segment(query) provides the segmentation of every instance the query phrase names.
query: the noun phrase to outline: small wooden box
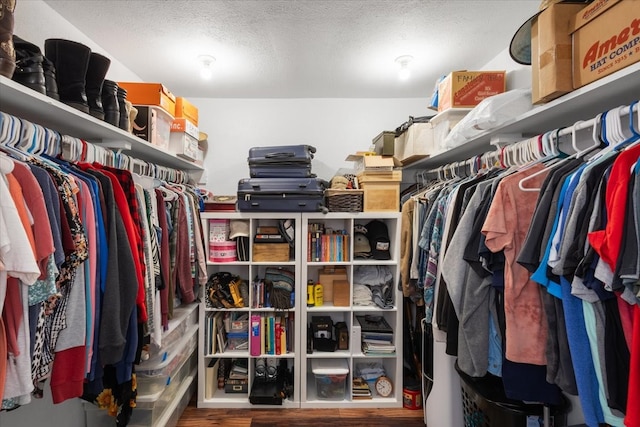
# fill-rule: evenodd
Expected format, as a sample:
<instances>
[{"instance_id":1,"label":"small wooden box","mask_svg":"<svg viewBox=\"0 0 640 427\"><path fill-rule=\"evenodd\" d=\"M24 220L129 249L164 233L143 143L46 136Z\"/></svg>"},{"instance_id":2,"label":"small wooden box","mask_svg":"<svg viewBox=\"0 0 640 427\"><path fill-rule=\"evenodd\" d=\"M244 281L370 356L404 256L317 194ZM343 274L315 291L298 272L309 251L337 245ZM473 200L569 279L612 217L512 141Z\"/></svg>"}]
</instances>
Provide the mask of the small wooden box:
<instances>
[{"instance_id":1,"label":"small wooden box","mask_svg":"<svg viewBox=\"0 0 640 427\"><path fill-rule=\"evenodd\" d=\"M289 255L290 253L290 247L288 243L253 243L253 256L252 258L253 262L288 262L290 259Z\"/></svg>"},{"instance_id":2,"label":"small wooden box","mask_svg":"<svg viewBox=\"0 0 640 427\"><path fill-rule=\"evenodd\" d=\"M325 267L325 269L319 272L318 277L318 282L323 285L323 291L324 297L326 301L332 301L334 297L334 288L333 283L338 280L342 280L346 281L347 277L346 269L342 268L331 271Z\"/></svg>"},{"instance_id":3,"label":"small wooden box","mask_svg":"<svg viewBox=\"0 0 640 427\"><path fill-rule=\"evenodd\" d=\"M350 306L350 283L346 280L334 280L333 283L333 305L336 306L342 306L340 307Z\"/></svg>"},{"instance_id":4,"label":"small wooden box","mask_svg":"<svg viewBox=\"0 0 640 427\"><path fill-rule=\"evenodd\" d=\"M363 208L363 212L399 212L400 194L400 184L389 181L377 181L379 182L360 183L364 191Z\"/></svg>"}]
</instances>

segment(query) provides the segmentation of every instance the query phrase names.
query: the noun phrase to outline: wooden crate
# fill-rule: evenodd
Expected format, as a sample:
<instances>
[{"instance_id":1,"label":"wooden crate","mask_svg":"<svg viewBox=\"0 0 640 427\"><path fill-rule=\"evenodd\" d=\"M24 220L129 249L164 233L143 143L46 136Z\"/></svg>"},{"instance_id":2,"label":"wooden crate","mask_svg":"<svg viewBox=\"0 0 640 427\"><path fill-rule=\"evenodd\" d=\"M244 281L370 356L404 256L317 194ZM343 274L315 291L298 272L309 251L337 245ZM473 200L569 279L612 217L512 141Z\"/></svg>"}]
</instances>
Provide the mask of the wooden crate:
<instances>
[{"instance_id":1,"label":"wooden crate","mask_svg":"<svg viewBox=\"0 0 640 427\"><path fill-rule=\"evenodd\" d=\"M287 243L253 243L253 256L252 258L253 262L286 262L290 260L290 245Z\"/></svg>"},{"instance_id":2,"label":"wooden crate","mask_svg":"<svg viewBox=\"0 0 640 427\"><path fill-rule=\"evenodd\" d=\"M400 183L391 181L375 181L373 182L362 182L360 185L364 191L363 212L399 212L400 194Z\"/></svg>"}]
</instances>

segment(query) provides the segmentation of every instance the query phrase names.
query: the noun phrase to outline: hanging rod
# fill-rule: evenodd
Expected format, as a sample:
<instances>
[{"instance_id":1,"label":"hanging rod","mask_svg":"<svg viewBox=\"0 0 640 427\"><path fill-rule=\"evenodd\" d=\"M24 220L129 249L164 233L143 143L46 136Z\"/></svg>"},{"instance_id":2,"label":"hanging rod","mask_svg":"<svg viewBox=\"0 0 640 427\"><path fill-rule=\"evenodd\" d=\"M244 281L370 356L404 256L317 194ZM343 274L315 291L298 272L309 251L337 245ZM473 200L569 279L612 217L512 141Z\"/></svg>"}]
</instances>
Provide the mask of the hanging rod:
<instances>
[{"instance_id":1,"label":"hanging rod","mask_svg":"<svg viewBox=\"0 0 640 427\"><path fill-rule=\"evenodd\" d=\"M488 151L480 155L458 161L453 162L431 169L416 172L416 176L424 177L428 174L430 175L435 174L439 177L443 175L443 171L449 171L455 168L459 168L464 165L469 165L476 161L476 159L486 156L494 156L499 159L501 155L501 151L508 147L521 144L528 144L532 138L526 139L502 146L496 150ZM579 121L570 126L557 130L557 137L569 135L580 130L587 129L598 125L599 116L582 121ZM630 112L638 113L638 100L628 105L623 105L609 110L609 112L613 111L617 109L620 118L629 115ZM638 126L640 129L640 118Z\"/></svg>"}]
</instances>

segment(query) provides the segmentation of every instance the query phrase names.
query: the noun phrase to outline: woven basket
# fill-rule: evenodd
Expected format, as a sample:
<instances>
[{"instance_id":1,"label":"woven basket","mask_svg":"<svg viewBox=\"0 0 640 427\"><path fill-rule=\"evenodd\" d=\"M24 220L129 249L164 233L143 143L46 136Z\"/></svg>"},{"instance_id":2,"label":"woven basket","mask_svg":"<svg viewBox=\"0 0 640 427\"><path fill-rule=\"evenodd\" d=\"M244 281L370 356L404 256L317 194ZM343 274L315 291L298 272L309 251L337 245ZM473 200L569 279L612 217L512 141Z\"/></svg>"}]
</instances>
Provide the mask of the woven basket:
<instances>
[{"instance_id":1,"label":"woven basket","mask_svg":"<svg viewBox=\"0 0 640 427\"><path fill-rule=\"evenodd\" d=\"M325 191L326 205L330 212L362 212L363 208L363 200L364 190L342 189L327 189Z\"/></svg>"}]
</instances>

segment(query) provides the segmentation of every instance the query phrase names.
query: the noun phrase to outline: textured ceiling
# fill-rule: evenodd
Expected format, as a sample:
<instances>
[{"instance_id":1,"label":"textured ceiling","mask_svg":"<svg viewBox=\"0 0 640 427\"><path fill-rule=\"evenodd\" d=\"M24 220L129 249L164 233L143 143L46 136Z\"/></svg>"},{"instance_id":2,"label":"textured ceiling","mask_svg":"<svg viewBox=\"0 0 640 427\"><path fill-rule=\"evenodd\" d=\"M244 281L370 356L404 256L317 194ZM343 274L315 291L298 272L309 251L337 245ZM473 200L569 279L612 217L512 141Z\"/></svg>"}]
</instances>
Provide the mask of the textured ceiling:
<instances>
[{"instance_id":1,"label":"textured ceiling","mask_svg":"<svg viewBox=\"0 0 640 427\"><path fill-rule=\"evenodd\" d=\"M456 69L478 69L505 49L517 28L537 10L540 0L427 0L415 1L393 0L290 0L268 1L232 0L184 1L44 0L58 13L144 80L164 82L173 92L189 97L254 98L381 98L428 97L438 76ZM203 53L216 57L212 79L204 82L199 76L197 56ZM402 55L413 55L411 80L398 81L395 58Z\"/></svg>"}]
</instances>

